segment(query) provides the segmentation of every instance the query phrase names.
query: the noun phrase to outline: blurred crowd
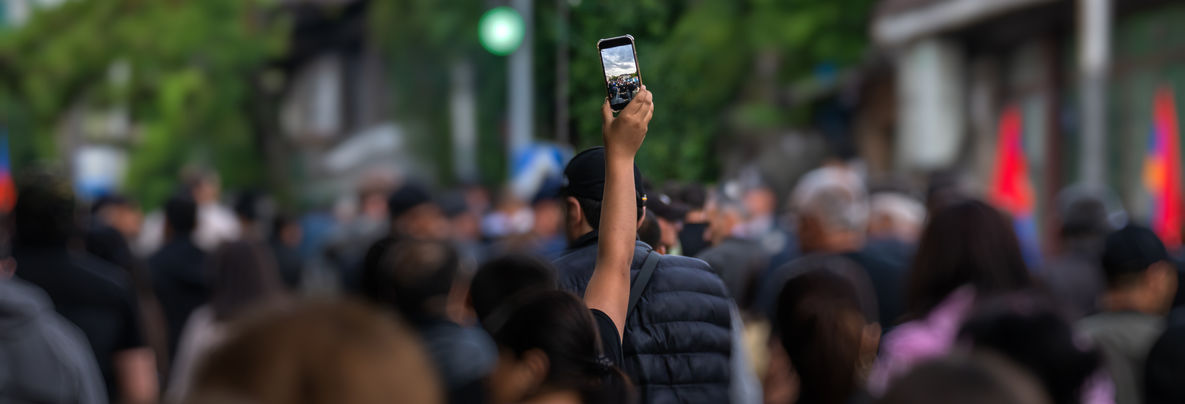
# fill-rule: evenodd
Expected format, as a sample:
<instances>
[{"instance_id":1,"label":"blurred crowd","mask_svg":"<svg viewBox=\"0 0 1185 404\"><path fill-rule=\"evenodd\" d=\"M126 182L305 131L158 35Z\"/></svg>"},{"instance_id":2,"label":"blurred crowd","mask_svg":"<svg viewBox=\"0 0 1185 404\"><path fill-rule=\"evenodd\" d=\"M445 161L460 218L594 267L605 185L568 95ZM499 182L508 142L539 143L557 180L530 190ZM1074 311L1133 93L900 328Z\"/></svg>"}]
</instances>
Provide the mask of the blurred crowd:
<instances>
[{"instance_id":1,"label":"blurred crowd","mask_svg":"<svg viewBox=\"0 0 1185 404\"><path fill-rule=\"evenodd\" d=\"M552 402L737 403L1185 403L1185 303L1178 251L1170 251L1153 232L1129 220L1106 189L1078 186L1065 189L1057 201L1057 241L1046 252L1017 238L1016 220L989 204L956 176L936 174L923 192L901 187L872 190L859 164L835 159L801 177L787 196L758 181L648 184L634 168L637 227L629 299L617 353L602 348L607 337L585 305L598 258L606 184L606 149L596 147L573 156L559 181L547 182L531 200L475 184L441 191L416 180L360 188L328 212L282 213L266 194L248 191L224 198L216 173L197 169L181 173L177 192L158 210L143 212L136 201L113 193L92 201L77 201L64 179L47 172L22 173L17 204L5 222L0 293L0 402L33 403L482 403Z\"/></svg>"}]
</instances>

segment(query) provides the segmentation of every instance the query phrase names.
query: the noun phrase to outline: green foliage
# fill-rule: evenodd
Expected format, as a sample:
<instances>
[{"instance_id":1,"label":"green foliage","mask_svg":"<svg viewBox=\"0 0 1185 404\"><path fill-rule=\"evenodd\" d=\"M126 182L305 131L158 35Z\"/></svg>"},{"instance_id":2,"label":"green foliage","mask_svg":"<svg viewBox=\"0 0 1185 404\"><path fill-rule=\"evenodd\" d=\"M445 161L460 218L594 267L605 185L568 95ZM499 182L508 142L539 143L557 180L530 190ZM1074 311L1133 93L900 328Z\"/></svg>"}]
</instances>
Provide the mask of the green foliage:
<instances>
[{"instance_id":1,"label":"green foliage","mask_svg":"<svg viewBox=\"0 0 1185 404\"><path fill-rule=\"evenodd\" d=\"M265 18L262 0L212 0L190 1L145 0L75 0L38 13L27 25L0 37L0 71L5 77L4 96L21 108L23 115L3 119L27 122L28 132L13 134L16 165L53 157L53 136L64 112L75 106L97 109L126 106L136 127L127 182L128 191L151 208L176 187L177 173L187 163L207 164L219 170L228 188L259 184L263 171L250 113L255 79L269 61L285 51L287 24ZM127 82L119 86L107 79L109 68L118 62L131 67Z\"/></svg>"},{"instance_id":2,"label":"green foliage","mask_svg":"<svg viewBox=\"0 0 1185 404\"><path fill-rule=\"evenodd\" d=\"M656 95L657 111L639 161L647 175L656 179L714 179L718 174L718 149L746 130L759 132L803 122L804 111L790 111L778 102L777 92L812 74L819 65L846 66L860 61L867 41L867 20L872 0L806 0L576 0L565 25L552 0L537 0L534 20L537 139L553 139L556 43L564 40L570 60L568 77L570 120L573 141L579 149L600 143L600 105L606 95L595 45L597 39L629 33L635 37L643 80ZM476 28L481 12L506 3L475 1L388 0L373 3L372 23L392 65L396 96L402 100L396 110L398 120L412 120L422 125L414 137L425 140L437 161L447 161L448 126L447 99L449 63L465 56L478 64L483 169L505 152L501 140L505 107L505 59L490 56L478 46ZM775 60L774 73L759 79L758 58Z\"/></svg>"}]
</instances>

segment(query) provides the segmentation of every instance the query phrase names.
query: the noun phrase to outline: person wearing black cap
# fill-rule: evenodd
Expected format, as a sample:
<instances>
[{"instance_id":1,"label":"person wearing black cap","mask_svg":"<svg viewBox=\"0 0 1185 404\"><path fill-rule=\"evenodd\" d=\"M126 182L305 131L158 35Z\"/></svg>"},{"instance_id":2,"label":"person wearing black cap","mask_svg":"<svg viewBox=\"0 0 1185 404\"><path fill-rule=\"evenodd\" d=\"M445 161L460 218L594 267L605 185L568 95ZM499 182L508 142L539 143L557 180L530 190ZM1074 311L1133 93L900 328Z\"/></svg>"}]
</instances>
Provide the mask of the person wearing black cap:
<instances>
[{"instance_id":1,"label":"person wearing black cap","mask_svg":"<svg viewBox=\"0 0 1185 404\"><path fill-rule=\"evenodd\" d=\"M630 291L641 293L625 323L623 369L637 385L643 403L717 403L730 401L732 341L732 304L722 281L705 262L692 258L655 253L650 245L637 241L630 271L634 280ZM605 174L605 149L598 147L583 151L572 159L564 171L566 185L564 190L565 228L569 243L569 251L554 262L561 288L583 296L594 270L598 247L597 227L600 221ZM645 193L640 186L640 173L635 166L636 214L640 223L645 211ZM650 278L641 275L643 268L649 268Z\"/></svg>"},{"instance_id":2,"label":"person wearing black cap","mask_svg":"<svg viewBox=\"0 0 1185 404\"><path fill-rule=\"evenodd\" d=\"M442 241L448 238L448 225L442 210L436 202L427 188L415 182L410 182L403 185L388 198L388 210L391 222L391 235L397 237L408 237L426 240Z\"/></svg>"},{"instance_id":3,"label":"person wearing black cap","mask_svg":"<svg viewBox=\"0 0 1185 404\"><path fill-rule=\"evenodd\" d=\"M1164 329L1165 317L1177 288L1176 270L1170 262L1166 249L1155 233L1144 227L1130 225L1106 236L1101 262L1108 286L1102 301L1103 312L1083 319L1077 325L1078 330L1103 350L1108 370L1114 381L1117 404L1142 404L1143 372L1148 353L1156 339Z\"/></svg>"},{"instance_id":4,"label":"person wearing black cap","mask_svg":"<svg viewBox=\"0 0 1185 404\"><path fill-rule=\"evenodd\" d=\"M664 253L674 252L679 243L679 232L682 227L682 223L688 211L687 207L676 201L663 192L647 198L646 209L653 213L660 232L659 244L653 246L657 249L662 249Z\"/></svg>"}]
</instances>

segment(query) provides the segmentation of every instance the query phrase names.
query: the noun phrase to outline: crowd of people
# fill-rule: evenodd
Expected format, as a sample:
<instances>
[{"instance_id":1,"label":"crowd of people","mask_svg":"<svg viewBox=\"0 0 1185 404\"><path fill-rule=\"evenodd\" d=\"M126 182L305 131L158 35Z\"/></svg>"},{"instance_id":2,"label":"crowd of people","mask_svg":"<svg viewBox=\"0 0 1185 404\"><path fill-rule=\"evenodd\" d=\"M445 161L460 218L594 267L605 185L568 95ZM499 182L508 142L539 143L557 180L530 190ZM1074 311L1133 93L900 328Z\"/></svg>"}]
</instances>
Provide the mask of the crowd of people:
<instances>
[{"instance_id":1,"label":"crowd of people","mask_svg":"<svg viewBox=\"0 0 1185 404\"><path fill-rule=\"evenodd\" d=\"M634 162L655 106L644 85L626 108L616 114L603 105L604 145L579 152L566 164L561 185L544 188L529 203L474 186L440 194L414 180L393 188L366 187L325 226L277 213L259 193L243 193L231 207L224 206L215 174L187 171L178 191L158 211L143 216L136 202L116 194L98 198L83 210L63 178L47 172L21 173L18 198L0 243L0 402L27 403L771 403L910 403L1141 404L1185 403L1185 302L1178 257L1153 232L1127 219L1102 189L1071 187L1058 199L1058 247L1039 257L1017 237L1014 220L958 182L937 176L921 198L900 189L872 191L858 165L836 159L804 175L785 199L761 182L723 181L719 184L648 184Z\"/></svg>"},{"instance_id":2,"label":"crowd of people","mask_svg":"<svg viewBox=\"0 0 1185 404\"><path fill-rule=\"evenodd\" d=\"M623 105L629 102L636 94L640 88L640 81L637 73L625 74L613 77L608 80L609 97L612 105Z\"/></svg>"}]
</instances>

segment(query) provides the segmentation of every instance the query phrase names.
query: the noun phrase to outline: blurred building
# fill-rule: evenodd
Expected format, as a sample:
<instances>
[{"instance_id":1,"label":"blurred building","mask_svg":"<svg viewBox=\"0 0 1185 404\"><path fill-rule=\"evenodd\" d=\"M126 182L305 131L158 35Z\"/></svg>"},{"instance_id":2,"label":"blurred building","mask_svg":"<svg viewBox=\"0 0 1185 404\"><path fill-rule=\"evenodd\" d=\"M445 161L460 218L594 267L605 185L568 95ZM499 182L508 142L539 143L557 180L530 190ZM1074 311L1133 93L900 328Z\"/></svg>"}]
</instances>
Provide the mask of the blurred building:
<instances>
[{"instance_id":1,"label":"blurred building","mask_svg":"<svg viewBox=\"0 0 1185 404\"><path fill-rule=\"evenodd\" d=\"M1145 171L1156 121L1153 104L1157 94L1185 95L1185 3L1156 0L883 0L877 5L870 25L875 58L889 61L864 72L879 79L862 81L853 132L872 168L914 177L934 170L959 169L984 188L985 193L999 198L1000 177L1020 173L1032 193L1030 211L1046 233L1054 196L1063 186L1095 177L1117 190L1137 219L1151 215ZM1169 101L1172 120L1180 114L1180 104ZM1099 95L1098 113L1092 110L1088 97ZM1098 136L1100 149L1089 148L1090 136ZM1010 143L1009 135L1019 139L1018 145ZM1001 168L1002 163L1022 169ZM1102 73L1092 80L1091 71Z\"/></svg>"}]
</instances>

